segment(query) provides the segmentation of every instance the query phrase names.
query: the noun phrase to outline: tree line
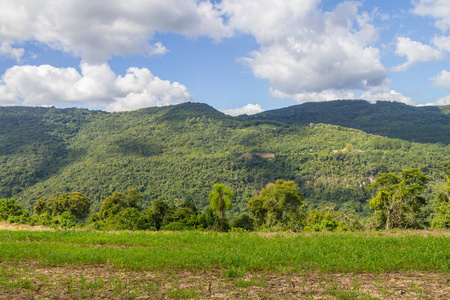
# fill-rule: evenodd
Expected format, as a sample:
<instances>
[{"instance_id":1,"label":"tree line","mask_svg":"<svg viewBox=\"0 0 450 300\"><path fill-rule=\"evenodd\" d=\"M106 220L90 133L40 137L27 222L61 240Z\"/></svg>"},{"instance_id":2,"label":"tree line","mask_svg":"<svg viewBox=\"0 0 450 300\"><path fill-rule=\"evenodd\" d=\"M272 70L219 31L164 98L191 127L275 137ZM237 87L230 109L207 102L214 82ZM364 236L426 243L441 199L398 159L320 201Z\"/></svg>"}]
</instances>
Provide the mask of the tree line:
<instances>
[{"instance_id":1,"label":"tree line","mask_svg":"<svg viewBox=\"0 0 450 300\"><path fill-rule=\"evenodd\" d=\"M450 171L446 184L436 196L432 206L434 211L432 222L427 221L426 200L424 195L429 179L418 169L409 169L398 173L382 173L366 188L372 193L372 197L368 202L373 214L365 222L352 210L338 212L331 208L307 210L308 205L296 182L280 179L268 184L255 196L250 198L247 208L248 213L234 216L231 220L227 220L226 211L232 207L235 196L234 192L224 184L214 184L208 197L210 205L200 212L193 202L185 201L178 205L172 205L167 202L156 199L151 202L151 206L145 209L142 205L143 195L136 189L130 189L125 193L116 191L104 199L99 211L90 215L91 202L88 197L78 192L67 193L54 198L42 198L37 201L32 215L11 198L0 199L0 220L15 223L70 228L75 226L106 230L214 230L218 231L239 230L288 230L296 232L303 231L323 231L375 229L412 228L425 228L450 229Z\"/></svg>"}]
</instances>

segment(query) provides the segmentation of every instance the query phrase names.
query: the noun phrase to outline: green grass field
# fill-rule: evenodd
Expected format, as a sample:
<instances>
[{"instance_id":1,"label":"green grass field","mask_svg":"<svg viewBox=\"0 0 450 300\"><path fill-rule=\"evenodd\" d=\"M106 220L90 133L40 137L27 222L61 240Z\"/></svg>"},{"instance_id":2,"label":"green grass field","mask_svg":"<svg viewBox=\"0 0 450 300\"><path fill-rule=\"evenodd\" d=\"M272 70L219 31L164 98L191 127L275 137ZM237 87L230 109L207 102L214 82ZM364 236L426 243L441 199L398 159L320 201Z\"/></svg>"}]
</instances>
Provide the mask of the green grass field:
<instances>
[{"instance_id":1,"label":"green grass field","mask_svg":"<svg viewBox=\"0 0 450 300\"><path fill-rule=\"evenodd\" d=\"M280 295L271 291L271 282L282 282L292 290L313 278L315 283L323 281L323 285L316 288L332 298L339 294L339 299L367 298L376 297L385 298L381 292L359 290L359 278L370 275L373 280L383 282L385 276L407 276L424 279L408 285L408 289L419 296L420 288L413 288L421 282L426 286L427 278L435 276L444 282L450 278L450 238L445 232L350 233L330 234L252 233L224 233L189 231L183 232L104 232L80 230L38 231L14 230L1 230L0 235L0 260L2 264L2 279L0 285L10 291L23 290L35 296L37 287L44 282L36 270L93 270L92 277L87 273L70 279L65 275L60 278L46 279L54 285L60 284L64 287L58 290L71 291L66 282L72 280L76 291L89 289L85 294L69 294L76 298L100 297L105 290L115 291L121 295L126 291L134 290L130 298L141 296L168 298L214 298L211 289L220 290L218 286L231 285L234 291L252 291L260 289L262 294L253 297L249 294L243 298L259 298L264 295L280 299ZM303 296L315 298L316 294L307 293L309 287L303 286ZM166 278L165 282L148 280L142 274L155 278ZM336 276L343 276L350 282L348 286L342 284L342 280L336 280ZM242 293L228 294L241 299ZM153 282L154 288L150 289L145 282ZM111 283L112 278L116 278L118 287ZM116 274L138 274L121 277ZM108 268L104 273L98 269ZM107 277L111 272L117 275ZM185 283L187 278L195 278ZM297 284L288 281L296 280Z\"/></svg>"}]
</instances>

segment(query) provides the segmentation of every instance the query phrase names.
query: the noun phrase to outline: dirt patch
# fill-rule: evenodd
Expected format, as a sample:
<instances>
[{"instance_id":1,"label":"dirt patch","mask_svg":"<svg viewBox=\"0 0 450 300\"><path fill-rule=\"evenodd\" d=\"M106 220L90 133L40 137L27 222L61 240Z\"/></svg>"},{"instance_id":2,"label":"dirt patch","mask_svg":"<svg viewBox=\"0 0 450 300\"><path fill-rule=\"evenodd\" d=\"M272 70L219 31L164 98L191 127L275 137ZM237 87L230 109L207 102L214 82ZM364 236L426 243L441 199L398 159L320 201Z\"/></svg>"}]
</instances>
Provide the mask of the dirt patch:
<instances>
[{"instance_id":1,"label":"dirt patch","mask_svg":"<svg viewBox=\"0 0 450 300\"><path fill-rule=\"evenodd\" d=\"M240 156L241 157L252 158L254 154L255 155L259 156L263 158L268 158L270 159L275 157L275 154L271 153L256 153L252 154L248 153L245 153Z\"/></svg>"},{"instance_id":2,"label":"dirt patch","mask_svg":"<svg viewBox=\"0 0 450 300\"><path fill-rule=\"evenodd\" d=\"M263 158L274 158L275 156L275 154L269 153L255 153L255 155L257 155Z\"/></svg>"},{"instance_id":3,"label":"dirt patch","mask_svg":"<svg viewBox=\"0 0 450 300\"><path fill-rule=\"evenodd\" d=\"M109 265L57 266L42 266L34 262L19 263L1 262L0 299L33 299L37 298L50 299L177 299L307 299L350 299L361 298L400 299L450 299L450 274L416 272L406 273L360 274L325 273L304 271L304 273L258 272L243 274L229 270L196 270L130 271L118 269Z\"/></svg>"},{"instance_id":4,"label":"dirt patch","mask_svg":"<svg viewBox=\"0 0 450 300\"><path fill-rule=\"evenodd\" d=\"M14 223L0 222L0 230L21 230L34 231L38 231L47 230L54 231L55 229L49 227L41 226L33 226L29 225L21 224Z\"/></svg>"}]
</instances>

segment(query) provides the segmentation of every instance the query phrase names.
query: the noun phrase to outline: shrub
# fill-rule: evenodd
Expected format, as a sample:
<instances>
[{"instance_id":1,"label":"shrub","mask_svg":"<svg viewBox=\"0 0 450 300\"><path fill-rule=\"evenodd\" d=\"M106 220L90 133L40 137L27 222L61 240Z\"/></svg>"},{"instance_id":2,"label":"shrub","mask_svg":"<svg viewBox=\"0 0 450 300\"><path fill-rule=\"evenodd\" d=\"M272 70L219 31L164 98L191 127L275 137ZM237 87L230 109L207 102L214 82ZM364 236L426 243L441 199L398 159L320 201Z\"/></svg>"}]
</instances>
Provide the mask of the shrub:
<instances>
[{"instance_id":1,"label":"shrub","mask_svg":"<svg viewBox=\"0 0 450 300\"><path fill-rule=\"evenodd\" d=\"M28 212L27 211L22 209L20 205L16 203L16 200L11 198L6 200L6 198L0 200L0 220L6 221L7 220L12 217L19 217L24 215L28 216Z\"/></svg>"},{"instance_id":2,"label":"shrub","mask_svg":"<svg viewBox=\"0 0 450 300\"><path fill-rule=\"evenodd\" d=\"M185 230L190 228L185 224L180 222L172 222L162 227L163 230L176 231L180 231Z\"/></svg>"},{"instance_id":3,"label":"shrub","mask_svg":"<svg viewBox=\"0 0 450 300\"><path fill-rule=\"evenodd\" d=\"M250 231L254 230L254 221L251 217L246 214L243 214L239 216L235 216L231 221L230 224L232 228L240 228Z\"/></svg>"}]
</instances>

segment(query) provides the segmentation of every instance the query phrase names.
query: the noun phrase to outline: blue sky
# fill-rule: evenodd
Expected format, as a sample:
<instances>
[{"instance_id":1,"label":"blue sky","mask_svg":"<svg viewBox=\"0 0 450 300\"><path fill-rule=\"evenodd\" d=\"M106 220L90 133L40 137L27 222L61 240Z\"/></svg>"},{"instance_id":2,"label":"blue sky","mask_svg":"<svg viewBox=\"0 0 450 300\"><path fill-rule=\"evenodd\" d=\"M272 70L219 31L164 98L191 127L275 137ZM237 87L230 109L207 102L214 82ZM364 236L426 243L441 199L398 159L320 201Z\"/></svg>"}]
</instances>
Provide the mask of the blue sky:
<instances>
[{"instance_id":1,"label":"blue sky","mask_svg":"<svg viewBox=\"0 0 450 300\"><path fill-rule=\"evenodd\" d=\"M142 107L167 105L190 101L203 102L232 115L251 113L313 101L326 101L338 99L356 99L398 101L413 105L450 105L450 0L341 1L335 0L233 0L211 1L185 0L98 0L86 1L72 0L16 1L0 0L0 105L25 105L32 106L83 107L113 111L134 110Z\"/></svg>"}]
</instances>

